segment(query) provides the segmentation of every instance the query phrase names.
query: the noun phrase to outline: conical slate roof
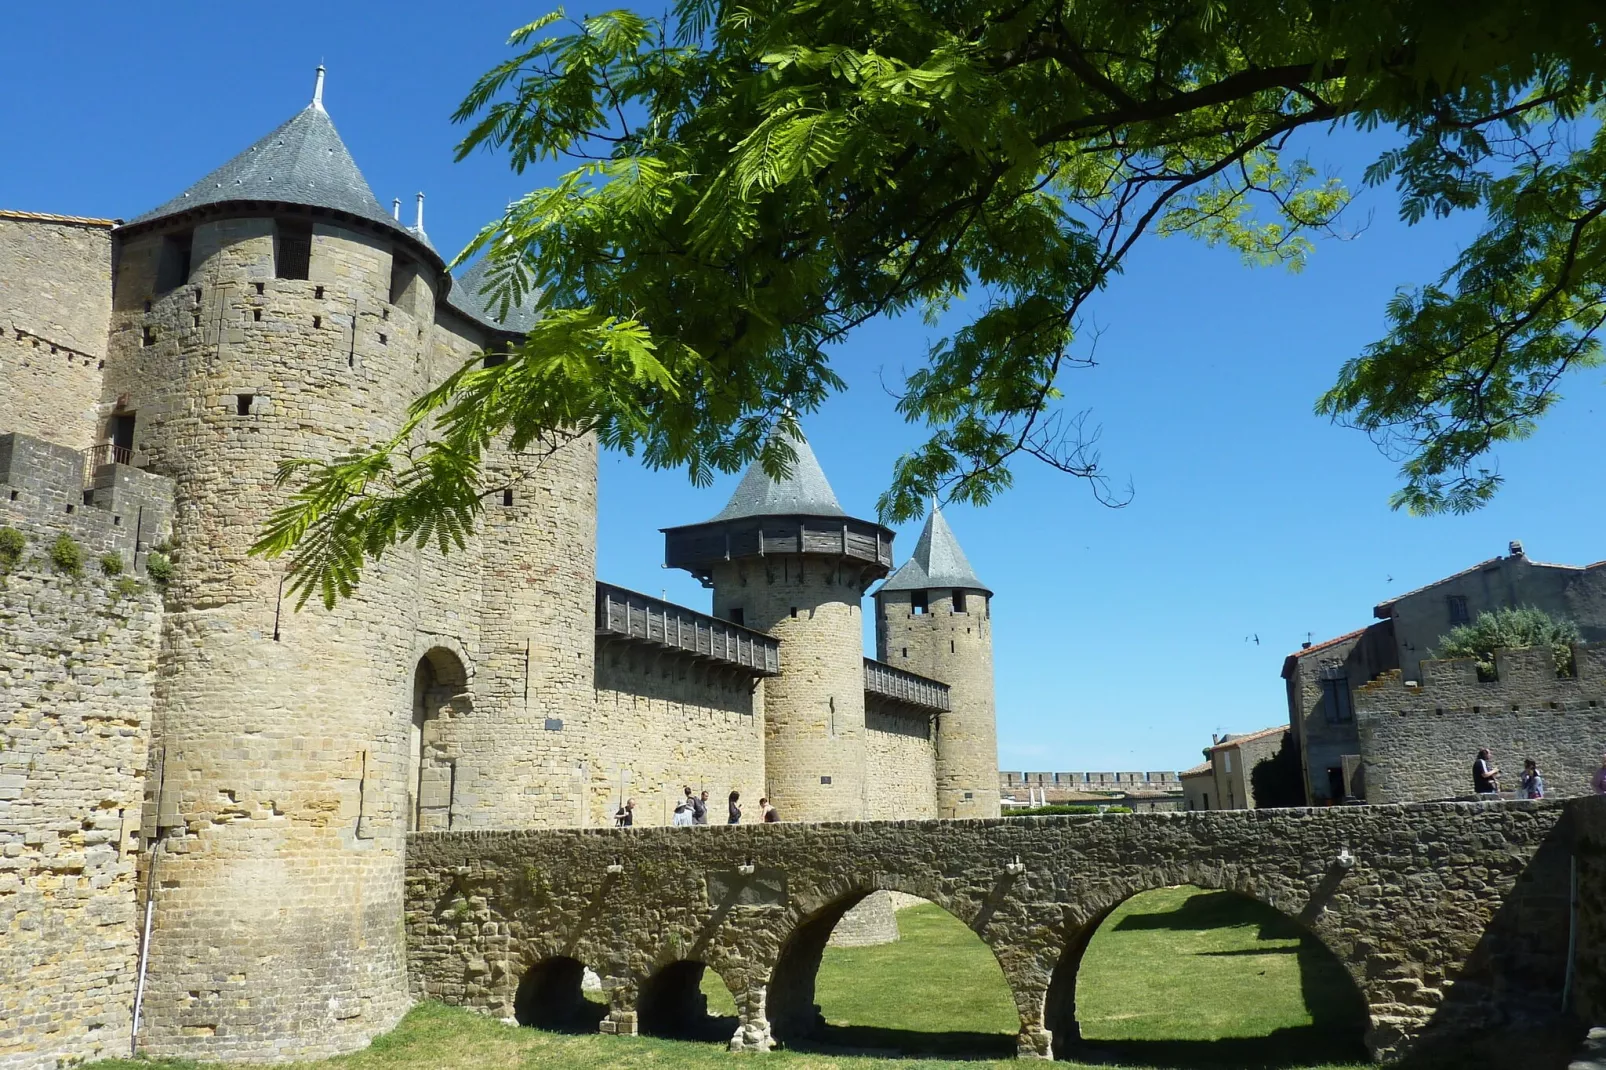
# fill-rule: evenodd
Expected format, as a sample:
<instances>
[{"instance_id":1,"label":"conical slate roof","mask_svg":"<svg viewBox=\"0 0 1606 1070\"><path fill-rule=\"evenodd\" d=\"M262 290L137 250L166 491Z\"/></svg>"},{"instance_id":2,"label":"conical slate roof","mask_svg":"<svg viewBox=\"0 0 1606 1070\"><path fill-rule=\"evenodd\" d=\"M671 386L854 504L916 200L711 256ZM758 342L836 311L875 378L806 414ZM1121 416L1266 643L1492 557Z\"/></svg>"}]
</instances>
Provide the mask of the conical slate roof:
<instances>
[{"instance_id":1,"label":"conical slate roof","mask_svg":"<svg viewBox=\"0 0 1606 1070\"><path fill-rule=\"evenodd\" d=\"M933 505L911 558L888 578L877 592L942 588L971 589L993 594L977 577L941 511Z\"/></svg>"},{"instance_id":2,"label":"conical slate roof","mask_svg":"<svg viewBox=\"0 0 1606 1070\"><path fill-rule=\"evenodd\" d=\"M729 502L710 522L762 516L789 515L846 516L808 443L799 432L790 442L797 456L787 477L780 481L773 480L764 470L760 460L755 460L745 472Z\"/></svg>"},{"instance_id":3,"label":"conical slate roof","mask_svg":"<svg viewBox=\"0 0 1606 1070\"><path fill-rule=\"evenodd\" d=\"M539 317L538 305L539 291L531 290L526 292L521 302L509 305L505 319L499 317L500 307L490 294L483 293L490 266L490 257L482 256L456 279L448 296L448 303L461 312L493 328L523 335L531 330Z\"/></svg>"},{"instance_id":4,"label":"conical slate roof","mask_svg":"<svg viewBox=\"0 0 1606 1070\"><path fill-rule=\"evenodd\" d=\"M404 226L381 207L318 99L263 138L170 201L129 221L128 226L136 226L205 206L238 201L267 201L334 210L372 222L400 233L434 251L423 236Z\"/></svg>"}]
</instances>

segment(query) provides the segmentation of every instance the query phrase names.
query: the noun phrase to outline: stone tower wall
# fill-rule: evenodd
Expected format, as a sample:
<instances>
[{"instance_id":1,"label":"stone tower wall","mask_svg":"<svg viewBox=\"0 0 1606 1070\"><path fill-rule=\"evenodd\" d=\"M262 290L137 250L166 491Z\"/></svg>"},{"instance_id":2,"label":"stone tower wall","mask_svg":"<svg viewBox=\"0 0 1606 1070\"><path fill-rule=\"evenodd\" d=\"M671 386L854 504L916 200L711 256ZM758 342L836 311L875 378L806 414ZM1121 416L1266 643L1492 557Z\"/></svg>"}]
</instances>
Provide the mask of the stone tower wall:
<instances>
[{"instance_id":1,"label":"stone tower wall","mask_svg":"<svg viewBox=\"0 0 1606 1070\"><path fill-rule=\"evenodd\" d=\"M668 825L684 787L709 791L709 823L725 823L729 791L740 791L745 824L759 819L758 801L765 793L764 684L688 657L645 650L633 644L611 643L597 648L592 777L590 782L586 825L609 825L622 796L636 799L635 825Z\"/></svg>"},{"instance_id":2,"label":"stone tower wall","mask_svg":"<svg viewBox=\"0 0 1606 1070\"><path fill-rule=\"evenodd\" d=\"M95 437L110 306L112 263L111 221L0 212L0 432L21 432L77 449L88 447Z\"/></svg>"},{"instance_id":3,"label":"stone tower wall","mask_svg":"<svg viewBox=\"0 0 1606 1070\"><path fill-rule=\"evenodd\" d=\"M935 730L931 714L866 695L866 736L867 794L865 818L869 820L901 820L938 817Z\"/></svg>"},{"instance_id":4,"label":"stone tower wall","mask_svg":"<svg viewBox=\"0 0 1606 1070\"><path fill-rule=\"evenodd\" d=\"M1422 661L1420 685L1404 683L1397 669L1354 691L1355 716L1359 734L1364 797L1368 803L1400 803L1471 796L1472 768L1479 747L1490 747L1501 770L1500 787L1507 792L1517 791L1524 759L1535 759L1544 778L1548 797L1586 796L1606 745L1606 644L1581 644L1574 649L1575 676L1558 678L1552 653L1545 648L1496 652L1497 681L1480 682L1472 659Z\"/></svg>"},{"instance_id":5,"label":"stone tower wall","mask_svg":"<svg viewBox=\"0 0 1606 1070\"><path fill-rule=\"evenodd\" d=\"M939 589L928 592L928 611L914 614L909 591L893 591L876 595L878 660L949 684L951 709L939 718L936 739L937 799L939 817L996 817L1000 813L990 608L991 597L977 591L967 591L965 611L955 612L952 590Z\"/></svg>"},{"instance_id":6,"label":"stone tower wall","mask_svg":"<svg viewBox=\"0 0 1606 1070\"><path fill-rule=\"evenodd\" d=\"M155 292L162 237L152 234L129 241L120 260L104 399L135 413L135 460L177 481L174 564L156 699L155 745L162 762L160 841L154 848L160 873L141 1044L151 1054L267 1060L347 1051L393 1025L408 1004L399 931L408 734L419 609L416 554L400 551L367 571L355 596L328 612L314 603L299 613L279 598L284 565L247 555L249 547L285 491L274 486L276 464L285 457L331 457L395 433L409 401L426 387L428 323L389 303L389 243L316 222L309 280L275 279L273 222L259 218L208 222L195 227L191 278L165 293Z\"/></svg>"},{"instance_id":7,"label":"stone tower wall","mask_svg":"<svg viewBox=\"0 0 1606 1070\"><path fill-rule=\"evenodd\" d=\"M728 620L739 607L746 626L782 640L782 672L765 684L765 767L766 793L786 821L858 820L864 818L866 802L866 741L860 572L824 557L784 555L720 564L713 573L714 615Z\"/></svg>"},{"instance_id":8,"label":"stone tower wall","mask_svg":"<svg viewBox=\"0 0 1606 1070\"><path fill-rule=\"evenodd\" d=\"M16 435L0 436L0 527L19 531L27 540L20 558L9 570L0 562L0 1068L23 1070L127 1053L140 929L136 875L140 817L162 610L160 593L136 566L121 514L85 504L79 451ZM51 563L51 547L64 534L84 552L81 575L73 576ZM153 513L171 499L171 484L141 472ZM98 559L111 551L125 563L122 572L109 575Z\"/></svg>"}]
</instances>

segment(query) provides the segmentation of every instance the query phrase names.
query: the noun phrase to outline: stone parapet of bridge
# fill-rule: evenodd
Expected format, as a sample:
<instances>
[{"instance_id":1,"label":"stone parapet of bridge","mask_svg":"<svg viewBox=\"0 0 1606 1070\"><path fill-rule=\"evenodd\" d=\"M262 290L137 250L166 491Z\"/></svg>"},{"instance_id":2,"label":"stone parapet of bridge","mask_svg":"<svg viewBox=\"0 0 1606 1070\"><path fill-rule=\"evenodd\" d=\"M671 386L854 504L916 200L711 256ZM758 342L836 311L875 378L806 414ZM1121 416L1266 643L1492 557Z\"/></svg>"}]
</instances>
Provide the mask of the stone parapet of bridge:
<instances>
[{"instance_id":1,"label":"stone parapet of bridge","mask_svg":"<svg viewBox=\"0 0 1606 1070\"><path fill-rule=\"evenodd\" d=\"M1563 820L1573 807L1606 842L1606 799L1495 804L1441 803L1404 806L1141 814L1105 818L1043 817L937 822L831 823L692 828L422 833L408 840L407 918L410 977L414 995L474 1008L501 1018L524 1018L544 989L524 983L551 963L595 969L610 997L603 1032L635 1033L650 1019L694 1012L703 969L712 970L733 994L740 1017L729 1040L732 1050L759 1050L807 1036L819 1021L813 986L824 945L841 915L874 891L897 891L933 901L964 921L994 951L1019 1013L1018 1053L1024 1057L1065 1056L1077 1045L1076 974L1093 932L1121 901L1148 889L1184 884L1244 894L1299 920L1346 968L1367 1007L1366 1044L1376 1057L1392 1060L1433 1041L1555 1016L1567 967L1569 863L1583 821ZM1597 960L1606 928L1606 891L1587 883L1577 961ZM1578 1006L1602 1006L1606 980L1598 968L1579 974ZM1606 882L1606 864L1584 872L1588 882Z\"/></svg>"}]
</instances>

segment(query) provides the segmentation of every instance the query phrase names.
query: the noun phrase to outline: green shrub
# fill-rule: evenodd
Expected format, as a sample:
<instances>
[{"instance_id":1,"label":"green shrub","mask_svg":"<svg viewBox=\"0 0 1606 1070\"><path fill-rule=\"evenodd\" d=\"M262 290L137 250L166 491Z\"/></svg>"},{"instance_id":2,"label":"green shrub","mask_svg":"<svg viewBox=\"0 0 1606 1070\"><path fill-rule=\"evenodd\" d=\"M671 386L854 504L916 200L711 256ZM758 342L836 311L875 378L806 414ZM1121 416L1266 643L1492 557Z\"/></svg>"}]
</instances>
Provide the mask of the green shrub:
<instances>
[{"instance_id":1,"label":"green shrub","mask_svg":"<svg viewBox=\"0 0 1606 1070\"><path fill-rule=\"evenodd\" d=\"M1478 679L1486 682L1498 679L1494 655L1496 650L1550 647L1553 653L1558 677L1572 677L1575 673L1573 645L1581 639L1577 625L1569 620L1555 618L1533 606L1481 612L1474 622L1456 627L1440 638L1433 656L1439 658L1476 658Z\"/></svg>"},{"instance_id":2,"label":"green shrub","mask_svg":"<svg viewBox=\"0 0 1606 1070\"><path fill-rule=\"evenodd\" d=\"M146 571L152 581L162 585L169 583L172 577L173 569L171 561L165 554L158 552L152 552L146 558Z\"/></svg>"},{"instance_id":3,"label":"green shrub","mask_svg":"<svg viewBox=\"0 0 1606 1070\"><path fill-rule=\"evenodd\" d=\"M8 571L15 566L20 559L26 544L26 538L19 530L9 527L0 527L0 572Z\"/></svg>"},{"instance_id":4,"label":"green shrub","mask_svg":"<svg viewBox=\"0 0 1606 1070\"><path fill-rule=\"evenodd\" d=\"M50 553L51 562L57 570L76 576L82 574L83 556L81 548L67 533L61 533L53 543Z\"/></svg>"},{"instance_id":5,"label":"green shrub","mask_svg":"<svg viewBox=\"0 0 1606 1070\"><path fill-rule=\"evenodd\" d=\"M141 584L133 576L124 576L119 579L115 589L115 596L120 599L135 596L141 591Z\"/></svg>"},{"instance_id":6,"label":"green shrub","mask_svg":"<svg viewBox=\"0 0 1606 1070\"><path fill-rule=\"evenodd\" d=\"M115 552L107 552L100 557L99 564L104 575L115 576L121 574L124 567L123 560L120 554Z\"/></svg>"},{"instance_id":7,"label":"green shrub","mask_svg":"<svg viewBox=\"0 0 1606 1070\"><path fill-rule=\"evenodd\" d=\"M1009 808L1002 811L1004 817L1028 816L1077 815L1096 815L1100 813L1113 814L1128 814L1133 812L1130 807L1118 805L1074 804L1051 804L1025 808Z\"/></svg>"}]
</instances>

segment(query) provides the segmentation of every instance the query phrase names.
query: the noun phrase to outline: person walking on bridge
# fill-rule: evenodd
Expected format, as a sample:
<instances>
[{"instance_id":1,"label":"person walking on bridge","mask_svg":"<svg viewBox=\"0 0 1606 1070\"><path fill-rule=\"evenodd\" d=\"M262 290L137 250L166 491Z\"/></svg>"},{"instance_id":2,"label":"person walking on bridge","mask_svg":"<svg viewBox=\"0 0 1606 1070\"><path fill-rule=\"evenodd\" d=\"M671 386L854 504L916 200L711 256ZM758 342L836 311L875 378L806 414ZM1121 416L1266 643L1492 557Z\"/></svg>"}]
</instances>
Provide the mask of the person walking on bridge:
<instances>
[{"instance_id":1,"label":"person walking on bridge","mask_svg":"<svg viewBox=\"0 0 1606 1070\"><path fill-rule=\"evenodd\" d=\"M1501 770L1493 763L1491 751L1486 747L1479 750L1473 768L1474 792L1480 796L1489 796L1498 795L1498 777Z\"/></svg>"}]
</instances>

